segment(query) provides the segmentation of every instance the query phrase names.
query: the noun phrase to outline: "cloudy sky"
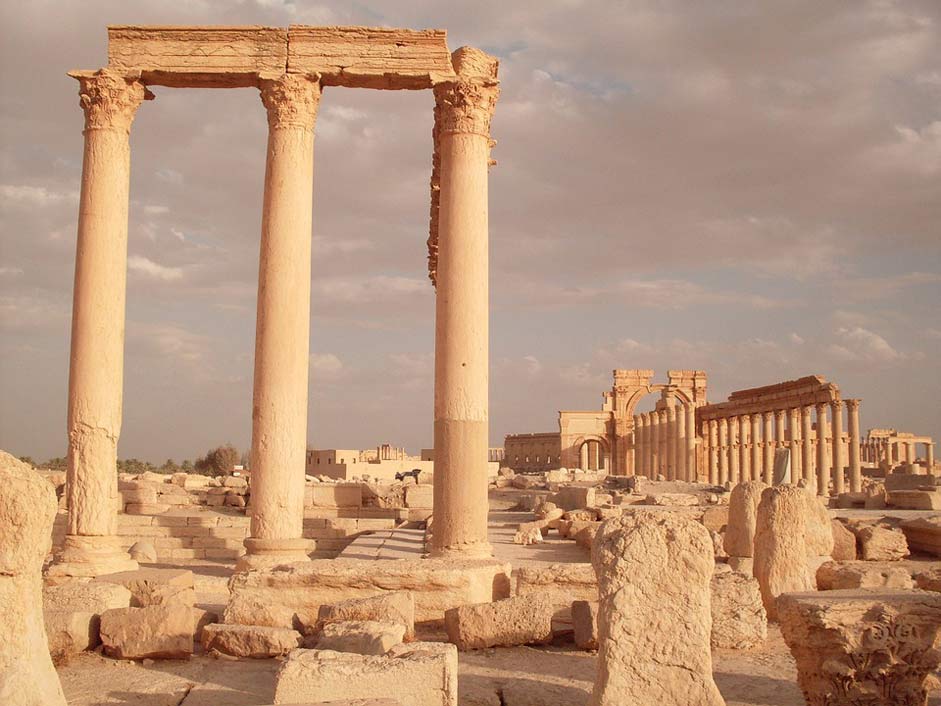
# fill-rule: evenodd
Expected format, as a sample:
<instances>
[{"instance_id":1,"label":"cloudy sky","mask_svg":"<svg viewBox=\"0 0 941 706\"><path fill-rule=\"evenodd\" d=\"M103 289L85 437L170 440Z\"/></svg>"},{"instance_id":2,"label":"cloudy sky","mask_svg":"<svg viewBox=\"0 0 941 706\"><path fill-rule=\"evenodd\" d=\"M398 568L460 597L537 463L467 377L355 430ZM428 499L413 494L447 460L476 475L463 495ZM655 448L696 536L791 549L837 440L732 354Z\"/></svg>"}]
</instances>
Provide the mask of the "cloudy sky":
<instances>
[{"instance_id":1,"label":"cloudy sky","mask_svg":"<svg viewBox=\"0 0 941 706\"><path fill-rule=\"evenodd\" d=\"M491 446L507 433L556 430L558 409L596 409L616 367L680 368L705 368L712 402L733 390L815 373L839 383L844 395L861 397L863 427L887 425L941 437L941 3L931 0L737 2L506 0L321 3L279 0L83 1L2 4L0 61L0 448L40 458L64 454L69 332L83 120L70 68L96 69L106 62L106 24L344 24L447 28L450 46L475 45L501 58L502 95L493 124L498 164L491 173ZM192 457L221 442L249 445L257 267L267 127L257 91L156 89L133 125L124 426L118 453L156 461ZM432 443L433 297L425 264L433 98L429 92L387 92L326 89L316 131L309 441L314 447L366 447L386 441L416 450Z\"/></svg>"}]
</instances>

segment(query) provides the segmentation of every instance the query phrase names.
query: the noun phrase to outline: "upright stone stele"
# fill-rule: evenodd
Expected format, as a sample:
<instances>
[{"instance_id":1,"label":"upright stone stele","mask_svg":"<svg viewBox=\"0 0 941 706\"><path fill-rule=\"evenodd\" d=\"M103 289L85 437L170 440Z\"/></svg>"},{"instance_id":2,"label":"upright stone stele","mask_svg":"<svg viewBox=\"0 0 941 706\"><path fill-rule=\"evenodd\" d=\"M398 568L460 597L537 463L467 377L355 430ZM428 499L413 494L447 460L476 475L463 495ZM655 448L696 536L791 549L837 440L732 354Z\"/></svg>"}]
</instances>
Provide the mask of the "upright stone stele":
<instances>
[{"instance_id":1,"label":"upright stone stele","mask_svg":"<svg viewBox=\"0 0 941 706\"><path fill-rule=\"evenodd\" d=\"M492 553L487 534L488 385L489 375L488 175L491 148L490 125L499 92L497 77L498 61L480 50L464 47L452 53L452 63L458 78L435 85L435 139L439 173L434 415L435 459L433 556L489 557Z\"/></svg>"},{"instance_id":2,"label":"upright stone stele","mask_svg":"<svg viewBox=\"0 0 941 706\"><path fill-rule=\"evenodd\" d=\"M763 491L769 487L761 480L742 483L734 487L730 495L728 521L724 539L724 548L729 557L754 557L754 539L756 534L758 509Z\"/></svg>"},{"instance_id":3,"label":"upright stone stele","mask_svg":"<svg viewBox=\"0 0 941 706\"><path fill-rule=\"evenodd\" d=\"M708 529L690 518L664 513L640 512L605 522L596 536L591 556L599 584L598 628L599 660L590 706L656 705L661 706L719 706L725 703L713 680L710 641L712 622L710 603L710 583L714 569L714 551Z\"/></svg>"},{"instance_id":4,"label":"upright stone stele","mask_svg":"<svg viewBox=\"0 0 941 706\"><path fill-rule=\"evenodd\" d=\"M66 701L49 653L43 617L42 583L42 565L50 549L52 525L56 514L57 504L54 488L28 466L5 452L0 451L0 609L3 615L4 634L0 644L0 703L21 706L65 706Z\"/></svg>"},{"instance_id":5,"label":"upright stone stele","mask_svg":"<svg viewBox=\"0 0 941 706\"><path fill-rule=\"evenodd\" d=\"M130 161L129 131L138 106L152 96L140 81L105 68L96 72L71 72L80 84L80 103L85 115L83 169L79 213L72 318L68 408L68 464L67 477L68 527L62 550L48 572L50 577L86 577L134 569L138 566L121 547L117 537L117 445L121 430L122 408Z\"/></svg>"},{"instance_id":6,"label":"upright stone stele","mask_svg":"<svg viewBox=\"0 0 941 706\"><path fill-rule=\"evenodd\" d=\"M308 559L309 541L302 537L308 395L314 127L321 91L317 78L298 74L285 74L259 80L260 97L267 111L269 130L262 223L257 307L252 444L251 534L244 542L248 553L239 559L239 570Z\"/></svg>"}]
</instances>

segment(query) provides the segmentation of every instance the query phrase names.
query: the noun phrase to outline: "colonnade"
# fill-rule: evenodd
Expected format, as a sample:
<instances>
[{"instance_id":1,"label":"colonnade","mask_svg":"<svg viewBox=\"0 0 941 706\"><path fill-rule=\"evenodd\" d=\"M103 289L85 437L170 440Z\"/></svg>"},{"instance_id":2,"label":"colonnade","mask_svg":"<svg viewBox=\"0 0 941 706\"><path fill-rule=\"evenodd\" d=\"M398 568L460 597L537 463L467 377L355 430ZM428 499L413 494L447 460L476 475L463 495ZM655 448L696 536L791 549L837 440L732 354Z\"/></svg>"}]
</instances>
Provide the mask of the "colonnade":
<instances>
[{"instance_id":1,"label":"colonnade","mask_svg":"<svg viewBox=\"0 0 941 706\"><path fill-rule=\"evenodd\" d=\"M650 412L634 415L634 469L637 474L653 478L662 475L669 480L695 481L697 476L696 467L696 405L673 397L669 397L658 403L658 408Z\"/></svg>"},{"instance_id":2,"label":"colonnade","mask_svg":"<svg viewBox=\"0 0 941 706\"><path fill-rule=\"evenodd\" d=\"M832 475L833 491L838 494L846 491L844 469L849 468L849 491L861 492L861 466L858 399L837 400L784 408L762 410L709 418L701 421L710 483L722 485L757 480L772 484L775 450L787 448L790 452L791 481L797 483L801 478L821 495L828 495ZM843 432L843 410L846 406L847 432Z\"/></svg>"},{"instance_id":3,"label":"colonnade","mask_svg":"<svg viewBox=\"0 0 941 706\"><path fill-rule=\"evenodd\" d=\"M436 154L438 174L437 227L435 405L435 524L433 555L483 556L492 553L487 538L488 378L488 171L490 163L490 123L499 91L494 58L466 47L452 54L456 77L434 85ZM68 406L68 529L63 549L49 572L64 576L91 576L136 568L116 537L117 490L117 445L121 430L130 160L129 131L138 106L152 95L138 77L103 68L96 72L76 72L85 119L85 139L74 290ZM314 126L322 90L318 74L284 74L257 79L269 126L260 248L252 422L250 533L239 569L307 559L308 543L302 536L308 390Z\"/></svg>"},{"instance_id":4,"label":"colonnade","mask_svg":"<svg viewBox=\"0 0 941 706\"><path fill-rule=\"evenodd\" d=\"M928 469L932 469L934 465L934 443L930 437L908 438L902 436L874 435L870 434L861 444L861 455L864 462L875 465L885 463L891 467L901 464L915 463L918 458L917 447L919 443L924 445L924 460Z\"/></svg>"}]
</instances>

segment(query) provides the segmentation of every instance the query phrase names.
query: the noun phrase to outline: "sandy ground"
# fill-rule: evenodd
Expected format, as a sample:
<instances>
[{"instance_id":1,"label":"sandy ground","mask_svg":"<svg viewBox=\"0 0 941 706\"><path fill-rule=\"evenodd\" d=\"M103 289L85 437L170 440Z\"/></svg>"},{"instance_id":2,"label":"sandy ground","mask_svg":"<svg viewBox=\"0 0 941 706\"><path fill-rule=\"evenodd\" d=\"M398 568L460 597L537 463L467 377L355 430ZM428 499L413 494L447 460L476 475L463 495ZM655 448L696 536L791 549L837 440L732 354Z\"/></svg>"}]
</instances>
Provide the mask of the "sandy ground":
<instances>
[{"instance_id":1,"label":"sandy ground","mask_svg":"<svg viewBox=\"0 0 941 706\"><path fill-rule=\"evenodd\" d=\"M57 669L70 706L128 705L141 706L258 706L272 703L279 660L235 660L196 654L190 661L162 661L128 662L109 659L94 653L85 653ZM541 648L522 647L489 649L459 654L459 706L583 706L588 702L595 671L596 655L558 646ZM729 706L802 706L804 702L796 683L796 666L776 627L769 628L769 639L760 647L749 651L715 650L713 656L715 679ZM554 539L527 548L511 543L517 523L531 519L531 513L512 512L512 494L501 494L492 500L490 536L496 556L517 566L588 561L588 552L569 541ZM227 584L233 565L213 562L189 562L181 567L193 570L200 606L220 611L227 598ZM941 692L935 692L929 704L941 706ZM424 634L421 639L444 640L444 634Z\"/></svg>"}]
</instances>

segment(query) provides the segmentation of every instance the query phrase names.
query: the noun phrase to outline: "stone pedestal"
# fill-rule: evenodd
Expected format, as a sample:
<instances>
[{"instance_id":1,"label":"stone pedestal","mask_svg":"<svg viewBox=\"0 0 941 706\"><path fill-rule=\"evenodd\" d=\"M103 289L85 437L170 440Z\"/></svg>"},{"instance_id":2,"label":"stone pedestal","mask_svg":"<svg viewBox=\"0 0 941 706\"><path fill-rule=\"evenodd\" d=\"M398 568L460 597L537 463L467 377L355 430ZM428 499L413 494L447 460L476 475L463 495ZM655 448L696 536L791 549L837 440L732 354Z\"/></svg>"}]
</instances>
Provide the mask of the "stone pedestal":
<instances>
[{"instance_id":1,"label":"stone pedestal","mask_svg":"<svg viewBox=\"0 0 941 706\"><path fill-rule=\"evenodd\" d=\"M435 440L434 529L431 554L438 556L453 554L465 557L484 557L493 553L487 537L488 381L489 377L488 174L491 144L490 123L498 95L497 60L481 51L462 47L451 56L458 79L435 85L435 141L439 170L438 228L435 362L434 436Z\"/></svg>"},{"instance_id":2,"label":"stone pedestal","mask_svg":"<svg viewBox=\"0 0 941 706\"><path fill-rule=\"evenodd\" d=\"M778 613L783 635L797 663L798 681L809 706L924 706L927 702L926 678L941 662L941 653L933 646L941 630L941 594L925 591L876 588L785 594L778 599Z\"/></svg>"},{"instance_id":3,"label":"stone pedestal","mask_svg":"<svg viewBox=\"0 0 941 706\"><path fill-rule=\"evenodd\" d=\"M153 97L139 81L106 69L95 73L79 72L71 74L80 81L80 104L85 112L84 148L73 299L67 424L69 441L67 481L68 527L64 550L57 558L51 573L58 576L90 576L138 567L116 542L117 445L121 430L122 408L130 157L129 132L136 110L144 100Z\"/></svg>"},{"instance_id":4,"label":"stone pedestal","mask_svg":"<svg viewBox=\"0 0 941 706\"><path fill-rule=\"evenodd\" d=\"M314 126L320 95L320 84L301 74L287 74L260 81L261 99L268 112L269 133L262 222L256 326L252 444L251 535L245 542L247 553L238 560L238 570L306 559L310 543L302 538L303 506L306 463L309 352Z\"/></svg>"}]
</instances>

